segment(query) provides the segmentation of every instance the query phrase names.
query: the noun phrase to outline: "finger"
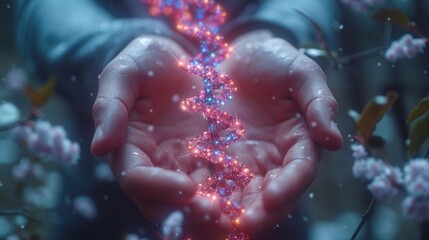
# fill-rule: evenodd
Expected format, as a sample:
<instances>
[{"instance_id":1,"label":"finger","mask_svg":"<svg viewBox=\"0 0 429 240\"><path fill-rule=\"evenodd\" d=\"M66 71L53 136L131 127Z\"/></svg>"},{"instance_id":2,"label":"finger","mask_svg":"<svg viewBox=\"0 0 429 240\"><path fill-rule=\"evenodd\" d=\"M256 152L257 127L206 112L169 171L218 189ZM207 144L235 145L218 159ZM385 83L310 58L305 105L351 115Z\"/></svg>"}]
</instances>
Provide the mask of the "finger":
<instances>
[{"instance_id":1,"label":"finger","mask_svg":"<svg viewBox=\"0 0 429 240\"><path fill-rule=\"evenodd\" d=\"M196 185L188 175L174 171L160 168L153 165L149 157L137 147L130 144L124 144L112 153L111 156L110 165L119 183L128 196L136 201L148 200L171 201L190 198L195 195Z\"/></svg>"},{"instance_id":2,"label":"finger","mask_svg":"<svg viewBox=\"0 0 429 240\"><path fill-rule=\"evenodd\" d=\"M136 65L134 60L124 56L115 58L108 64L99 77L99 84L98 93L93 108L93 116L96 128L92 143L91 149L94 155L102 156L107 154L117 147L124 141L128 119L128 115L138 94L137 81L133 80L138 76L139 70Z\"/></svg>"},{"instance_id":3,"label":"finger","mask_svg":"<svg viewBox=\"0 0 429 240\"><path fill-rule=\"evenodd\" d=\"M168 202L149 200L145 200L137 202L136 203L144 216L149 220L155 223L162 223L171 212L179 210L184 214L184 220L182 224L182 227L194 235L200 233L210 231L214 234L217 232L217 234L225 235L231 228L231 223L229 219L226 215L222 214L217 204L207 199L199 197L195 197L191 200L187 200L174 202L168 201Z\"/></svg>"},{"instance_id":4,"label":"finger","mask_svg":"<svg viewBox=\"0 0 429 240\"><path fill-rule=\"evenodd\" d=\"M297 102L305 115L311 136L319 144L331 150L338 149L343 143L342 137L334 120L338 107L335 99L328 87L326 82L326 78L321 68L313 61L300 53L291 64L289 69L289 90L292 96Z\"/></svg>"},{"instance_id":5,"label":"finger","mask_svg":"<svg viewBox=\"0 0 429 240\"><path fill-rule=\"evenodd\" d=\"M292 212L297 206L298 201L297 199L293 199L274 211L267 211L262 200L254 201L254 204L247 209L245 213L241 216L240 221L239 229L251 235L255 234L264 230L275 224L276 224L287 218L288 214Z\"/></svg>"},{"instance_id":6,"label":"finger","mask_svg":"<svg viewBox=\"0 0 429 240\"><path fill-rule=\"evenodd\" d=\"M223 230L225 231L231 229L231 222L227 216L221 212L218 201L210 199L205 197L199 196L195 196L191 201L185 205L184 210L185 215L187 219L184 224L192 227L200 226L204 226L206 227L211 226L219 230Z\"/></svg>"},{"instance_id":7,"label":"finger","mask_svg":"<svg viewBox=\"0 0 429 240\"><path fill-rule=\"evenodd\" d=\"M312 140L305 140L296 144L290 149L285 157L284 166L280 169L275 169L269 172L264 180L266 183L262 193L265 208L270 211L280 208L285 203L301 195L312 182L316 173L317 163L319 158L317 149L311 141Z\"/></svg>"},{"instance_id":8,"label":"finger","mask_svg":"<svg viewBox=\"0 0 429 240\"><path fill-rule=\"evenodd\" d=\"M162 82L164 86L176 87L163 83L170 80L168 76L160 76L163 74L157 74L157 77L153 77L155 70L160 70L157 72L167 72L162 70L166 66L175 66L179 57L186 56L185 51L175 42L159 36L143 36L134 40L115 58L107 65L99 77L99 86L97 96L93 108L93 115L96 127L92 145L92 152L96 155L103 156L110 152L123 143L125 136L125 131L127 124L128 116L136 100L147 97L149 91L154 91L154 83L158 83ZM184 72L177 68L173 68L180 72Z\"/></svg>"}]
</instances>

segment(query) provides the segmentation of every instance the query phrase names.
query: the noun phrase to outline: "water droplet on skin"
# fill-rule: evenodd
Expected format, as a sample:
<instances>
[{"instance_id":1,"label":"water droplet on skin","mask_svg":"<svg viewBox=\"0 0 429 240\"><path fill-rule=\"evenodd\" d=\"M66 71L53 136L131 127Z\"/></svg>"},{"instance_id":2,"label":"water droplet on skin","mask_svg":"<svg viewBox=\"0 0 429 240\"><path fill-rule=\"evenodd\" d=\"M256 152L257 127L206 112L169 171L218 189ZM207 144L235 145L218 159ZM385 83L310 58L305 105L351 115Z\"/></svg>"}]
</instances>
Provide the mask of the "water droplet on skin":
<instances>
[{"instance_id":1,"label":"water droplet on skin","mask_svg":"<svg viewBox=\"0 0 429 240\"><path fill-rule=\"evenodd\" d=\"M272 100L275 100L277 98L274 96L273 95Z\"/></svg>"},{"instance_id":2,"label":"water droplet on skin","mask_svg":"<svg viewBox=\"0 0 429 240\"><path fill-rule=\"evenodd\" d=\"M310 126L314 128L317 126L317 123L313 121L313 122L310 123Z\"/></svg>"},{"instance_id":3,"label":"water droplet on skin","mask_svg":"<svg viewBox=\"0 0 429 240\"><path fill-rule=\"evenodd\" d=\"M153 77L155 73L153 72L155 71L149 70L147 73L147 74L149 77Z\"/></svg>"},{"instance_id":4,"label":"water droplet on skin","mask_svg":"<svg viewBox=\"0 0 429 240\"><path fill-rule=\"evenodd\" d=\"M209 214L205 214L204 216L204 220L207 221L209 221L211 218Z\"/></svg>"},{"instance_id":5,"label":"water droplet on skin","mask_svg":"<svg viewBox=\"0 0 429 240\"><path fill-rule=\"evenodd\" d=\"M310 192L312 193L309 193L309 198L312 199L314 198L314 193Z\"/></svg>"},{"instance_id":6,"label":"water droplet on skin","mask_svg":"<svg viewBox=\"0 0 429 240\"><path fill-rule=\"evenodd\" d=\"M155 126L153 125L148 125L147 129L149 132L153 132L155 128Z\"/></svg>"},{"instance_id":7,"label":"water droplet on skin","mask_svg":"<svg viewBox=\"0 0 429 240\"><path fill-rule=\"evenodd\" d=\"M191 88L194 90L195 88L196 90L196 86L194 84Z\"/></svg>"},{"instance_id":8,"label":"water droplet on skin","mask_svg":"<svg viewBox=\"0 0 429 240\"><path fill-rule=\"evenodd\" d=\"M184 193L182 191L178 191L178 194L181 195Z\"/></svg>"},{"instance_id":9,"label":"water droplet on skin","mask_svg":"<svg viewBox=\"0 0 429 240\"><path fill-rule=\"evenodd\" d=\"M149 112L152 113L153 111L152 107L151 109L150 107Z\"/></svg>"},{"instance_id":10,"label":"water droplet on skin","mask_svg":"<svg viewBox=\"0 0 429 240\"><path fill-rule=\"evenodd\" d=\"M325 140L328 141L330 140L330 137L326 136L328 137L325 137Z\"/></svg>"},{"instance_id":11,"label":"water droplet on skin","mask_svg":"<svg viewBox=\"0 0 429 240\"><path fill-rule=\"evenodd\" d=\"M132 154L138 156L140 154L137 152L132 152Z\"/></svg>"},{"instance_id":12,"label":"water droplet on skin","mask_svg":"<svg viewBox=\"0 0 429 240\"><path fill-rule=\"evenodd\" d=\"M172 102L176 103L179 102L180 98L179 94L174 94L172 97Z\"/></svg>"},{"instance_id":13,"label":"water droplet on skin","mask_svg":"<svg viewBox=\"0 0 429 240\"><path fill-rule=\"evenodd\" d=\"M288 90L289 92L293 92L294 91L293 88L289 88Z\"/></svg>"}]
</instances>

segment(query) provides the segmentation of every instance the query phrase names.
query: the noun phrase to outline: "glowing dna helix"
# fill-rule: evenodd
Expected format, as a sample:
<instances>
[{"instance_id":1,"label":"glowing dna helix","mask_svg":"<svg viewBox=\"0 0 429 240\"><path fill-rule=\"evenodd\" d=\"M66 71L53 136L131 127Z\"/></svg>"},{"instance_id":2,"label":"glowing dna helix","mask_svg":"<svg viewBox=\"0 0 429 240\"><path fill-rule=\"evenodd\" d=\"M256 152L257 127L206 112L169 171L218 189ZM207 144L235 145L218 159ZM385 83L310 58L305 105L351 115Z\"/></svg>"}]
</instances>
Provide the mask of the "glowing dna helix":
<instances>
[{"instance_id":1,"label":"glowing dna helix","mask_svg":"<svg viewBox=\"0 0 429 240\"><path fill-rule=\"evenodd\" d=\"M243 207L230 198L233 193L242 189L249 183L252 176L248 168L244 167L237 159L227 155L224 151L229 145L241 139L244 133L243 125L235 118L220 109L227 101L232 99L233 95L237 90L233 82L229 77L218 72L217 67L228 55L231 51L227 44L223 42L223 37L217 34L220 26L224 23L226 15L220 5L216 4L214 0L141 0L149 4L149 13L153 15L172 15L177 24L177 29L200 42L200 51L197 55L186 62L179 62L180 66L190 73L200 76L203 80L204 88L198 95L187 99L182 102L181 106L184 111L202 114L209 124L208 130L193 138L188 144L188 148L194 155L209 160L213 165L213 174L205 180L199 184L197 194L218 201L222 211L230 217L233 224L233 229L227 239L249 239L248 235L238 230L239 217L244 211Z\"/></svg>"}]
</instances>

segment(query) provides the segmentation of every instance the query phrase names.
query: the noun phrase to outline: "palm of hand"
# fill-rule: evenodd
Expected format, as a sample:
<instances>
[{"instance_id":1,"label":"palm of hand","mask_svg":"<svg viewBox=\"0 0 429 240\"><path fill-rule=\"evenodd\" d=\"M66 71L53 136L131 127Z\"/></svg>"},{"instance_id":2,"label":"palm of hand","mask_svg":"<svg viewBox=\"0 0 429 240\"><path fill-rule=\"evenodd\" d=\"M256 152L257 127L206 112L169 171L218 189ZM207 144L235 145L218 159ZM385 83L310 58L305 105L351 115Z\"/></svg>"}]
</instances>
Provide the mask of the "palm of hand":
<instances>
[{"instance_id":1,"label":"palm of hand","mask_svg":"<svg viewBox=\"0 0 429 240\"><path fill-rule=\"evenodd\" d=\"M113 88L118 87L120 93L113 97L114 106L119 105L114 112L127 112L112 122L125 134L114 139L106 133L103 137L104 141L93 140L93 151L101 155L116 146L120 146L110 154L110 164L124 190L137 204L145 216L157 222L161 221L170 211L187 205L197 217L189 221L198 222L202 215L211 214L216 223L224 223L228 226L229 218L221 215L219 208L208 205L194 196L196 185L209 175L209 164L204 160L194 158L185 147L188 140L207 129L207 123L199 116L183 112L179 107L181 99L198 94L201 84L198 79L177 68L177 58L186 55L179 48L166 50L166 46L172 44L161 41L154 45L156 49L145 48L151 51L142 51L141 44L131 44L123 53L127 57L125 61L119 60L112 64L115 73L109 73L109 65L103 73L101 79L117 74L121 65L133 65L135 69L124 74L131 82L111 84L111 79L100 84L99 95L94 106L94 116L98 125L102 125L103 113L107 104L105 99L112 99L111 94ZM300 75L286 74L282 71L298 60L296 52L290 54L290 46L281 42L281 48L274 51L261 47L251 37L236 44L236 54L221 65L221 71L227 73L237 84L239 91L224 110L235 116L243 123L246 131L244 139L231 145L227 150L228 154L241 160L251 169L254 177L238 198L247 210L242 219L243 230L252 233L260 230L284 218L285 214L291 210L297 198L312 180L318 158L318 147L311 137L311 129L307 127L310 119L317 119L317 114L312 114L310 100L302 99L300 88L304 85ZM329 132L322 138L330 137L334 140L331 148L337 148L341 137ZM315 91L323 90L320 99L324 101L323 94L330 95L316 83ZM328 105L335 109L335 100L331 98ZM302 105L306 105L309 114L304 111ZM320 72L312 62L310 66ZM317 98L314 93L308 98ZM299 74L303 69L296 68ZM107 109L116 109L110 105Z\"/></svg>"}]
</instances>

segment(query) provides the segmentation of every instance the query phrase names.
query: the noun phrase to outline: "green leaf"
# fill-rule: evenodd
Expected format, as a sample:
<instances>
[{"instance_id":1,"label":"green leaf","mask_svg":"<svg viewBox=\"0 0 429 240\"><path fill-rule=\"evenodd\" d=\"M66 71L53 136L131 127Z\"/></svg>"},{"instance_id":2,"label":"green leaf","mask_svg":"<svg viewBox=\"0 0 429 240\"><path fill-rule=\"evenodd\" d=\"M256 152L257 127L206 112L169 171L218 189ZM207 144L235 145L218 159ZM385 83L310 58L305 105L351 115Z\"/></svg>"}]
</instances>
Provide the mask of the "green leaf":
<instances>
[{"instance_id":1,"label":"green leaf","mask_svg":"<svg viewBox=\"0 0 429 240\"><path fill-rule=\"evenodd\" d=\"M44 105L51 95L54 89L55 83L55 79L51 78L38 90L36 90L32 87L28 85L24 86L24 91L27 96L30 100L30 101L33 106L33 107L38 108L42 107Z\"/></svg>"},{"instance_id":2,"label":"green leaf","mask_svg":"<svg viewBox=\"0 0 429 240\"><path fill-rule=\"evenodd\" d=\"M414 120L410 130L408 140L409 138L408 152L411 156L415 154L423 143L429 138L429 111L426 111L415 119Z\"/></svg>"},{"instance_id":3,"label":"green leaf","mask_svg":"<svg viewBox=\"0 0 429 240\"><path fill-rule=\"evenodd\" d=\"M421 35L419 32L418 28L414 22L412 22L404 12L398 9L392 9L384 8L377 11L373 14L373 18L379 21L387 22L401 27L407 30L415 33L419 35Z\"/></svg>"},{"instance_id":4,"label":"green leaf","mask_svg":"<svg viewBox=\"0 0 429 240\"><path fill-rule=\"evenodd\" d=\"M423 98L419 103L411 112L408 116L407 121L408 124L423 114L429 111L429 96L427 96Z\"/></svg>"},{"instance_id":5,"label":"green leaf","mask_svg":"<svg viewBox=\"0 0 429 240\"><path fill-rule=\"evenodd\" d=\"M374 131L377 123L381 120L384 115L391 107L398 97L397 93L393 91L389 91L385 96L377 96L370 101L363 110L360 115L360 117L356 124L357 130L359 135L366 141L370 139L373 131Z\"/></svg>"},{"instance_id":6,"label":"green leaf","mask_svg":"<svg viewBox=\"0 0 429 240\"><path fill-rule=\"evenodd\" d=\"M336 54L332 51L331 51L325 38L323 34L322 28L320 26L316 21L312 19L309 15L302 11L298 9L294 9L297 13L301 15L310 21L312 25L316 32L316 36L318 41L319 41L321 49L326 53L326 57L330 60L334 59L336 58Z\"/></svg>"}]
</instances>

